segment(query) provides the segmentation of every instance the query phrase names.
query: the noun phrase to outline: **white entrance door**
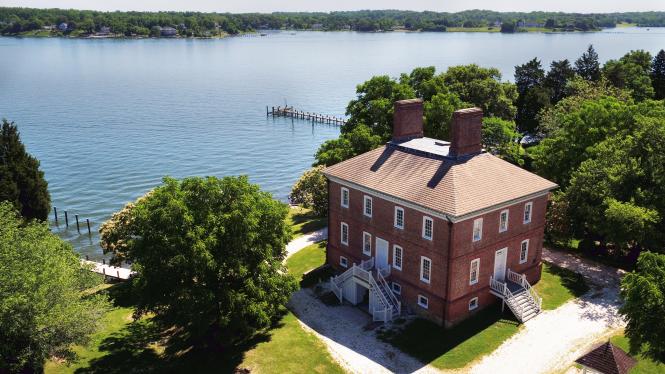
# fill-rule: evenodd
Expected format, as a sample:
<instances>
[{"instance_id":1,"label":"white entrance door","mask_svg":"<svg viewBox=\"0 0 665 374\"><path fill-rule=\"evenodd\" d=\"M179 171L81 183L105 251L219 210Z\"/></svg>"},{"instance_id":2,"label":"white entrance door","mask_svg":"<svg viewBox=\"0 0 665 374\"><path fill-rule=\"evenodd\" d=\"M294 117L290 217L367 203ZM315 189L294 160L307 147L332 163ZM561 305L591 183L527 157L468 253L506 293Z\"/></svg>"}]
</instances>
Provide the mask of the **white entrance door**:
<instances>
[{"instance_id":1,"label":"white entrance door","mask_svg":"<svg viewBox=\"0 0 665 374\"><path fill-rule=\"evenodd\" d=\"M384 269L388 267L388 261L389 245L388 241L382 239L377 237L375 246L376 250L375 257L375 264L378 269Z\"/></svg>"},{"instance_id":2,"label":"white entrance door","mask_svg":"<svg viewBox=\"0 0 665 374\"><path fill-rule=\"evenodd\" d=\"M494 270L494 279L498 281L505 282L506 265L507 255L508 248L504 248L497 251L495 255Z\"/></svg>"}]
</instances>

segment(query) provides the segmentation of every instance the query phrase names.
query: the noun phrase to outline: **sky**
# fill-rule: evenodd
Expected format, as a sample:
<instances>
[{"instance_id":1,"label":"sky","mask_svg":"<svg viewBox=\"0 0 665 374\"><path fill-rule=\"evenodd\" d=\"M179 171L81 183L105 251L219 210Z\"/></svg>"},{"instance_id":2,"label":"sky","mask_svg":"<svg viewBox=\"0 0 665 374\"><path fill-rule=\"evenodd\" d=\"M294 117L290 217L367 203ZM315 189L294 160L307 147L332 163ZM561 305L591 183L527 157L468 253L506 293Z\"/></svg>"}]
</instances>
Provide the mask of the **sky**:
<instances>
[{"instance_id":1,"label":"sky","mask_svg":"<svg viewBox=\"0 0 665 374\"><path fill-rule=\"evenodd\" d=\"M110 11L117 10L185 10L207 12L229 12L233 13L287 11L323 11L373 9L400 9L420 11L427 10L446 12L454 12L470 9L487 9L499 11L556 11L590 13L595 12L654 11L665 11L665 0L475 0L471 1L467 0L0 0L0 6L14 6L44 8L64 8L89 9Z\"/></svg>"}]
</instances>

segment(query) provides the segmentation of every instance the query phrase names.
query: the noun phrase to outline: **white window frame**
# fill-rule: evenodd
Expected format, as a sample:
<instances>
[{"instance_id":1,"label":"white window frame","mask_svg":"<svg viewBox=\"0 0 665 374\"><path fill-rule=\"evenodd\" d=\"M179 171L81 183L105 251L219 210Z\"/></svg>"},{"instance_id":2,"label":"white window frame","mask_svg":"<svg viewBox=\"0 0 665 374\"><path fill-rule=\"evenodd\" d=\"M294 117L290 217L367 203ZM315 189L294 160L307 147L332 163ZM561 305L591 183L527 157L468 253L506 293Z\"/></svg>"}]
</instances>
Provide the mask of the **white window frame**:
<instances>
[{"instance_id":1,"label":"white window frame","mask_svg":"<svg viewBox=\"0 0 665 374\"><path fill-rule=\"evenodd\" d=\"M396 282L392 282L391 287L392 292L397 295L401 295L401 286L400 284Z\"/></svg>"},{"instance_id":2,"label":"white window frame","mask_svg":"<svg viewBox=\"0 0 665 374\"><path fill-rule=\"evenodd\" d=\"M427 240L433 240L433 232L434 228L433 227L434 221L431 217L425 216L423 216L422 227L422 237ZM426 225L427 221L431 222L431 231L429 236L426 235Z\"/></svg>"},{"instance_id":3,"label":"white window frame","mask_svg":"<svg viewBox=\"0 0 665 374\"><path fill-rule=\"evenodd\" d=\"M372 217L373 209L373 204L372 197L370 196L364 195L363 202L363 215L370 218ZM369 201L370 212L367 215L367 202Z\"/></svg>"},{"instance_id":4,"label":"white window frame","mask_svg":"<svg viewBox=\"0 0 665 374\"><path fill-rule=\"evenodd\" d=\"M480 266L480 258L476 258L470 262L469 275L469 285L474 285L478 283L479 282ZM473 275L474 262L476 265L476 276L474 280Z\"/></svg>"},{"instance_id":5,"label":"white window frame","mask_svg":"<svg viewBox=\"0 0 665 374\"><path fill-rule=\"evenodd\" d=\"M418 294L417 299L417 304L421 307L425 309L428 309L428 299L427 297L420 294ZM422 302L423 300L424 302L424 303Z\"/></svg>"},{"instance_id":6,"label":"white window frame","mask_svg":"<svg viewBox=\"0 0 665 374\"><path fill-rule=\"evenodd\" d=\"M343 208L347 208L349 207L350 195L349 189L345 187L341 187L340 203ZM345 193L346 195L346 204L345 201Z\"/></svg>"},{"instance_id":7,"label":"white window frame","mask_svg":"<svg viewBox=\"0 0 665 374\"><path fill-rule=\"evenodd\" d=\"M477 309L479 305L478 301L478 297L473 297L475 298L470 299L468 305L468 310L471 311Z\"/></svg>"},{"instance_id":8,"label":"white window frame","mask_svg":"<svg viewBox=\"0 0 665 374\"><path fill-rule=\"evenodd\" d=\"M395 206L394 217L394 227L400 229L404 229L405 213L403 208L398 206ZM398 211L400 211L402 215L402 224L400 225L398 225Z\"/></svg>"},{"instance_id":9,"label":"white window frame","mask_svg":"<svg viewBox=\"0 0 665 374\"><path fill-rule=\"evenodd\" d=\"M532 219L533 211L533 202L528 202L524 205L523 220L523 224L526 224L531 223ZM527 210L529 214L528 219L527 221L526 216ZM528 206L528 210L527 208Z\"/></svg>"},{"instance_id":10,"label":"white window frame","mask_svg":"<svg viewBox=\"0 0 665 374\"><path fill-rule=\"evenodd\" d=\"M371 256L372 250L372 236L369 232L363 231L363 244L362 251L364 255L366 255ZM366 244L369 244L369 251L366 251Z\"/></svg>"},{"instance_id":11,"label":"white window frame","mask_svg":"<svg viewBox=\"0 0 665 374\"><path fill-rule=\"evenodd\" d=\"M341 222L340 229L340 243L343 245L348 246L349 244L349 227L347 223L343 222ZM345 241L344 235L345 229L346 227L346 239Z\"/></svg>"},{"instance_id":12,"label":"white window frame","mask_svg":"<svg viewBox=\"0 0 665 374\"><path fill-rule=\"evenodd\" d=\"M425 283L430 284L431 280L432 270L432 262L430 258L423 256L421 256L420 267L420 280ZM428 276L426 279L424 276L424 272L425 268L424 266L425 262L429 262L429 267Z\"/></svg>"},{"instance_id":13,"label":"white window frame","mask_svg":"<svg viewBox=\"0 0 665 374\"><path fill-rule=\"evenodd\" d=\"M348 268L348 259L344 256L340 256L340 266L345 267L343 268Z\"/></svg>"},{"instance_id":14,"label":"white window frame","mask_svg":"<svg viewBox=\"0 0 665 374\"><path fill-rule=\"evenodd\" d=\"M473 221L472 237L472 241L475 242L482 240L483 233L483 218L478 218ZM479 235L477 239L475 235L476 230L476 226L480 227L479 228Z\"/></svg>"},{"instance_id":15,"label":"white window frame","mask_svg":"<svg viewBox=\"0 0 665 374\"><path fill-rule=\"evenodd\" d=\"M520 254L519 263L522 264L526 263L528 261L529 243L529 239L526 239L522 241L520 245ZM522 259L522 250L525 243L526 245L526 250L524 253L524 259Z\"/></svg>"},{"instance_id":16,"label":"white window frame","mask_svg":"<svg viewBox=\"0 0 665 374\"><path fill-rule=\"evenodd\" d=\"M397 270L402 270L403 262L403 255L404 257L403 249L401 246L397 245L393 245L393 256L392 267ZM396 262L397 256L396 256L398 248L400 253L400 257L399 266L396 265L397 261Z\"/></svg>"},{"instance_id":17,"label":"white window frame","mask_svg":"<svg viewBox=\"0 0 665 374\"><path fill-rule=\"evenodd\" d=\"M499 228L499 232L502 233L508 231L509 221L509 210L507 209L500 211ZM503 220L502 222L502 218L505 213L506 220L505 218L505 226L502 226Z\"/></svg>"}]
</instances>

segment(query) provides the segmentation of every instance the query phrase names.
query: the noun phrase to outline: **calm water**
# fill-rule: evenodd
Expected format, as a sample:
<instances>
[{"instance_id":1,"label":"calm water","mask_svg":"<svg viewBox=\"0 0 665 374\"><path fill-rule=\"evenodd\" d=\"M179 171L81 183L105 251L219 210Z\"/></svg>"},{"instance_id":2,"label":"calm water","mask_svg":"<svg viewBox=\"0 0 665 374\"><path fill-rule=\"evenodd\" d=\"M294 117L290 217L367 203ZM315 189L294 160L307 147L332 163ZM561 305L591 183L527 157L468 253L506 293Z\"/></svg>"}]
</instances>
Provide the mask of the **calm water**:
<instances>
[{"instance_id":1,"label":"calm water","mask_svg":"<svg viewBox=\"0 0 665 374\"><path fill-rule=\"evenodd\" d=\"M346 32L330 33L279 33L261 37L214 40L85 40L0 38L0 116L16 121L29 151L41 160L55 206L70 213L72 224L74 213L91 220L94 232L110 215L158 184L163 176L213 175L218 176L245 174L280 199L286 199L290 186L313 161L313 155L319 144L338 135L337 127L282 119L266 119L265 106L290 104L305 110L342 116L348 101L354 97L356 85L375 74L397 75L418 66L435 65L439 70L455 64L476 63L499 68L507 79L512 79L514 66L536 56L545 62L562 58L576 59L592 42L603 60L619 57L631 49L645 49L653 53L665 47L665 29L612 29L601 33L556 34L416 33L367 34ZM74 224L65 230L62 212L59 225L53 228L85 254L100 256L96 238L78 234Z\"/></svg>"}]
</instances>

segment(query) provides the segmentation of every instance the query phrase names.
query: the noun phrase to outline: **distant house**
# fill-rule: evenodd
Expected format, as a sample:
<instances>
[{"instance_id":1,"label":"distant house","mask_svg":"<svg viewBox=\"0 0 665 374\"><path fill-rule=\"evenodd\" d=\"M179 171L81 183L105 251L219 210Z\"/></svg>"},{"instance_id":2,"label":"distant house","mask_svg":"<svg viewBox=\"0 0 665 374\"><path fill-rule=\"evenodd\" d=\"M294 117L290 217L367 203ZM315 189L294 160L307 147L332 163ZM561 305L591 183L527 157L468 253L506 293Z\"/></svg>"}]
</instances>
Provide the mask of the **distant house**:
<instances>
[{"instance_id":1,"label":"distant house","mask_svg":"<svg viewBox=\"0 0 665 374\"><path fill-rule=\"evenodd\" d=\"M393 139L384 146L326 168L324 174L329 182L329 232L326 261L338 274L330 280L330 289L341 302L365 305L375 321L391 321L407 309L449 328L499 300L506 304L522 323L540 312L542 300L530 286L540 280L542 264L541 257L548 197L555 184L493 155L482 148L482 110L478 108L458 110L453 114L450 142L423 137L423 102L419 98L395 102L393 120Z\"/></svg>"},{"instance_id":2,"label":"distant house","mask_svg":"<svg viewBox=\"0 0 665 374\"><path fill-rule=\"evenodd\" d=\"M97 34L100 35L109 35L111 32L111 28L106 26L102 26Z\"/></svg>"},{"instance_id":3,"label":"distant house","mask_svg":"<svg viewBox=\"0 0 665 374\"><path fill-rule=\"evenodd\" d=\"M57 26L58 30L63 32L67 31L68 27L68 24L66 22L62 22Z\"/></svg>"},{"instance_id":4,"label":"distant house","mask_svg":"<svg viewBox=\"0 0 665 374\"><path fill-rule=\"evenodd\" d=\"M177 31L175 28L171 27L161 27L160 31L160 35L163 37L173 37L177 35Z\"/></svg>"},{"instance_id":5,"label":"distant house","mask_svg":"<svg viewBox=\"0 0 665 374\"><path fill-rule=\"evenodd\" d=\"M55 25L45 25L47 26L43 26L42 29L45 30L51 31L57 28Z\"/></svg>"},{"instance_id":6,"label":"distant house","mask_svg":"<svg viewBox=\"0 0 665 374\"><path fill-rule=\"evenodd\" d=\"M502 22L500 21L495 21L493 24L494 27L500 28L502 24Z\"/></svg>"},{"instance_id":7,"label":"distant house","mask_svg":"<svg viewBox=\"0 0 665 374\"><path fill-rule=\"evenodd\" d=\"M312 24L311 27L312 30L322 30L323 28L323 24L317 23L316 24Z\"/></svg>"},{"instance_id":8,"label":"distant house","mask_svg":"<svg viewBox=\"0 0 665 374\"><path fill-rule=\"evenodd\" d=\"M347 24L347 25L342 26L342 30L351 30L351 26Z\"/></svg>"}]
</instances>

